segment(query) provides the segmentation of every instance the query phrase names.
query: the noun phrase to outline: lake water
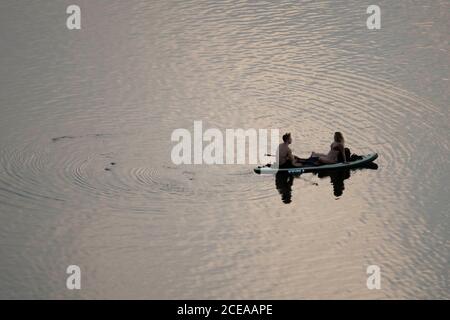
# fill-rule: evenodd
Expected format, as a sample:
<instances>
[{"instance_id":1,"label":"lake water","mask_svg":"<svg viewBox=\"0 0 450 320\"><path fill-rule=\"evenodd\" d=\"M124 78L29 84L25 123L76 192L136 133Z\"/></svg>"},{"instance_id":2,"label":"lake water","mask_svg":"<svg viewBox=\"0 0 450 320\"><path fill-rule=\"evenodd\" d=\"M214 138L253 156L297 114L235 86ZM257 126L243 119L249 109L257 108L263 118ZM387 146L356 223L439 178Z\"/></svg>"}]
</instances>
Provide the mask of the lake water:
<instances>
[{"instance_id":1,"label":"lake water","mask_svg":"<svg viewBox=\"0 0 450 320\"><path fill-rule=\"evenodd\" d=\"M446 1L376 1L381 9L381 30L366 29L368 1L217 1L195 0L173 1L115 0L31 1L1 1L0 7L0 298L77 298L308 299L313 298L388 299L450 298L449 267L449 149L450 3ZM351 150L359 154L378 152L377 170L364 169L327 176L306 174L299 178L254 175L252 165L174 165L171 160L171 134L177 127L192 130L195 120L201 120L206 128L275 128L293 133L293 152L306 157L312 150L326 152L334 131L342 131ZM66 7L72 3L81 6L82 30L66 29ZM80 266L82 291L66 289L66 267L72 264ZM381 290L368 290L366 267L377 264L381 271Z\"/></svg>"}]
</instances>

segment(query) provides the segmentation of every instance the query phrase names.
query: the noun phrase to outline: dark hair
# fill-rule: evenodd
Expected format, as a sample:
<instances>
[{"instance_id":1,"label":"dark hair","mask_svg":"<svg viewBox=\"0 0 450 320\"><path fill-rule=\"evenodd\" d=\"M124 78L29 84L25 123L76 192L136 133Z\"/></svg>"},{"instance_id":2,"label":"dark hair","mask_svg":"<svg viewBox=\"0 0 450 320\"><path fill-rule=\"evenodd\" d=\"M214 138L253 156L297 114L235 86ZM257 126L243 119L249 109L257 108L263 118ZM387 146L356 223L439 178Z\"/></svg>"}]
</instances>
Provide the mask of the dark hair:
<instances>
[{"instance_id":1,"label":"dark hair","mask_svg":"<svg viewBox=\"0 0 450 320\"><path fill-rule=\"evenodd\" d=\"M285 133L282 137L283 141L285 142L290 138L291 134L292 133Z\"/></svg>"},{"instance_id":2,"label":"dark hair","mask_svg":"<svg viewBox=\"0 0 450 320\"><path fill-rule=\"evenodd\" d=\"M334 135L334 140L337 142L343 143L344 142L344 138L341 132L335 132Z\"/></svg>"}]
</instances>

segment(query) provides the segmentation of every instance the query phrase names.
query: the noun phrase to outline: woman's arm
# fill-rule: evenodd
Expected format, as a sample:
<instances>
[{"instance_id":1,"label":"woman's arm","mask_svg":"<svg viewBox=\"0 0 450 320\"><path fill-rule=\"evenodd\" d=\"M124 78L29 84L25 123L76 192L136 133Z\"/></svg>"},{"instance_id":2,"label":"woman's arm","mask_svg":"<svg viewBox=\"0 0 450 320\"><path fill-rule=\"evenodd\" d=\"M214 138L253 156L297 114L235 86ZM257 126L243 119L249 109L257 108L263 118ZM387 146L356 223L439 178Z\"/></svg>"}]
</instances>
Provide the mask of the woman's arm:
<instances>
[{"instance_id":1,"label":"woman's arm","mask_svg":"<svg viewBox=\"0 0 450 320\"><path fill-rule=\"evenodd\" d=\"M341 153L344 161L346 164L347 160L346 157L344 144L339 144L339 150Z\"/></svg>"}]
</instances>

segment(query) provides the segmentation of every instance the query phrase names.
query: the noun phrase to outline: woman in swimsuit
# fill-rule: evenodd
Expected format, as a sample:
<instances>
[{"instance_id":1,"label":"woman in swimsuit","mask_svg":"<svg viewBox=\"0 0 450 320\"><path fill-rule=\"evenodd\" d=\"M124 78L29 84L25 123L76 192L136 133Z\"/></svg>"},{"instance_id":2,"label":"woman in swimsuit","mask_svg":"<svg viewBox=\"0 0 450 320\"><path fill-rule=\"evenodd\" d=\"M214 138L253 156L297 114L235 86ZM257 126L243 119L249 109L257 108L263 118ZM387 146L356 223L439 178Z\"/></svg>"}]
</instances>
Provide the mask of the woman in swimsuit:
<instances>
[{"instance_id":1,"label":"woman in swimsuit","mask_svg":"<svg viewBox=\"0 0 450 320\"><path fill-rule=\"evenodd\" d=\"M339 132L335 132L334 136L334 140L330 147L330 150L328 154L324 154L313 152L312 151L311 157L318 157L318 162L321 163L326 164L330 164L337 163L338 161L339 155L341 154L344 161L344 162L348 162L347 161L345 153L345 143L343 135Z\"/></svg>"}]
</instances>

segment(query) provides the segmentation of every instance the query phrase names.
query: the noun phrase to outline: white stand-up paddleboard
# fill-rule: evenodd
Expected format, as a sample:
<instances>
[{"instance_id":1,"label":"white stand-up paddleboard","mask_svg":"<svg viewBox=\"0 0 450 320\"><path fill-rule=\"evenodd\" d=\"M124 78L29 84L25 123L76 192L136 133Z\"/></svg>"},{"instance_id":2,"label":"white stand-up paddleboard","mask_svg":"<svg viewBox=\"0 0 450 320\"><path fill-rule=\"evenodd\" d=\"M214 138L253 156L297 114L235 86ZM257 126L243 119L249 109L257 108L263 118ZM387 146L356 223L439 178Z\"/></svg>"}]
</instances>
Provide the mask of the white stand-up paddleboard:
<instances>
[{"instance_id":1,"label":"white stand-up paddleboard","mask_svg":"<svg viewBox=\"0 0 450 320\"><path fill-rule=\"evenodd\" d=\"M274 174L278 172L285 172L293 174L298 174L311 172L328 171L333 170L348 169L360 167L373 161L377 159L378 155L377 153L374 153L363 156L362 155L362 159L349 162L345 163L341 162L333 164L327 164L316 166L311 165L307 165L300 167L285 168L267 167L267 166L255 168L254 172L258 174Z\"/></svg>"}]
</instances>

